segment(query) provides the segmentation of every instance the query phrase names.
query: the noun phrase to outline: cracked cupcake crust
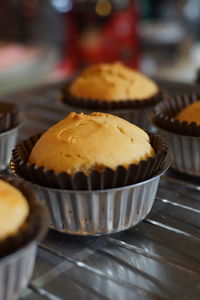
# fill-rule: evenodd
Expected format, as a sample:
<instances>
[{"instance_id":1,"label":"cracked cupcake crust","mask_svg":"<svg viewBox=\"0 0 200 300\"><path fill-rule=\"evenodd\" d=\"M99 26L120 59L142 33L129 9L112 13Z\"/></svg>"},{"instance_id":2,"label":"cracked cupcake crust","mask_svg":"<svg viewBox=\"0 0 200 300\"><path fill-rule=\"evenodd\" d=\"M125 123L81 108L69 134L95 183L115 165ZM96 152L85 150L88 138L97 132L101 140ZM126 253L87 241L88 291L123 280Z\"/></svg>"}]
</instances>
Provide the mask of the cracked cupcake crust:
<instances>
[{"instance_id":1,"label":"cracked cupcake crust","mask_svg":"<svg viewBox=\"0 0 200 300\"><path fill-rule=\"evenodd\" d=\"M76 97L106 101L114 101L141 100L147 99L152 97L156 95L159 91L158 86L153 81L142 74L118 62L119 63L107 64L101 64L93 65L87 68L75 79L71 85L69 90L71 95Z\"/></svg>"},{"instance_id":2,"label":"cracked cupcake crust","mask_svg":"<svg viewBox=\"0 0 200 300\"><path fill-rule=\"evenodd\" d=\"M139 164L141 160L144 160L155 155L154 151L149 141L149 136L143 130L127 121L115 116L103 113L92 113L89 115L70 113L66 118L55 125L42 135L34 147L29 158L29 162L48 169L53 169L56 173L65 172L69 174L73 174L77 172L82 171L86 174L93 170L101 171L104 168L110 168L114 170L120 165L127 168L131 164Z\"/></svg>"}]
</instances>

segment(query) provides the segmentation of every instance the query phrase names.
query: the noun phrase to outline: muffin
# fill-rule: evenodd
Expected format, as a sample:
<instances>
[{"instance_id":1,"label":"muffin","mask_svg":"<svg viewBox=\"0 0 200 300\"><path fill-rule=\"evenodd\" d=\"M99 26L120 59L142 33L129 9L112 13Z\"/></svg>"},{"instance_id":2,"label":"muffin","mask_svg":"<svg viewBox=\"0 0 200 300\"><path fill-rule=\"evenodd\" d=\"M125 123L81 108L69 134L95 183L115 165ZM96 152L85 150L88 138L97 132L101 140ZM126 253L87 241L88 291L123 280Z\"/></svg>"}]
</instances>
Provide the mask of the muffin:
<instances>
[{"instance_id":1,"label":"muffin","mask_svg":"<svg viewBox=\"0 0 200 300\"><path fill-rule=\"evenodd\" d=\"M1 179L0 180L0 229L1 227L0 236L0 241L1 241L11 236L14 236L18 232L25 222L29 214L29 206L27 201L22 192L7 182Z\"/></svg>"},{"instance_id":2,"label":"muffin","mask_svg":"<svg viewBox=\"0 0 200 300\"><path fill-rule=\"evenodd\" d=\"M63 172L70 174L81 172L88 174L92 171L100 171L105 168L115 170L119 164L127 169L130 164L139 164L141 160L145 160L155 155L154 151L150 143L149 136L140 128L118 117L103 113L92 113L89 115L70 113L68 117L58 123L41 136L32 150L28 162L40 167L54 170L56 173Z\"/></svg>"},{"instance_id":3,"label":"muffin","mask_svg":"<svg viewBox=\"0 0 200 300\"><path fill-rule=\"evenodd\" d=\"M177 114L175 118L180 121L184 121L190 123L194 122L198 125L200 125L200 100L189 105L184 108Z\"/></svg>"},{"instance_id":4,"label":"muffin","mask_svg":"<svg viewBox=\"0 0 200 300\"><path fill-rule=\"evenodd\" d=\"M21 119L19 111L16 105L12 103L4 102L0 102L0 171L5 170L9 164L11 158L12 152L12 150L16 144L19 128L21 123Z\"/></svg>"},{"instance_id":5,"label":"muffin","mask_svg":"<svg viewBox=\"0 0 200 300\"><path fill-rule=\"evenodd\" d=\"M115 101L113 102L125 101L133 99L141 101L155 96L158 92L158 86L150 79L146 77L142 74L132 69L131 69L120 63L115 63L111 64L99 64L90 66L85 69L71 84L69 88L70 94L75 97L80 98L90 99L92 101L93 99L101 101L110 102Z\"/></svg>"},{"instance_id":6,"label":"muffin","mask_svg":"<svg viewBox=\"0 0 200 300\"><path fill-rule=\"evenodd\" d=\"M196 94L195 95L191 95L187 95L179 96L169 98L164 101L156 106L155 110L155 114L154 121L159 131L168 141L172 159L172 167L176 170L186 174L196 176L200 176L200 117L199 113L200 105L200 96Z\"/></svg>"},{"instance_id":7,"label":"muffin","mask_svg":"<svg viewBox=\"0 0 200 300\"><path fill-rule=\"evenodd\" d=\"M75 110L80 109L80 111L91 112L95 109L106 112L115 114L116 115L122 117L135 124L142 127L148 127L149 123L149 114L152 110L152 106L160 100L160 92L156 83L142 74L118 62L117 63L107 64L100 63L100 64L90 66L83 70L81 74L70 83L70 85L63 89L61 99L71 110Z\"/></svg>"},{"instance_id":8,"label":"muffin","mask_svg":"<svg viewBox=\"0 0 200 300\"><path fill-rule=\"evenodd\" d=\"M0 294L0 299L8 300L11 299L18 299L21 292L27 285L32 273L35 260L36 248L36 241L42 238L47 230L48 222L48 215L43 203L39 203L32 190L28 187L19 179L7 178L0 176L0 225L1 229L0 236L0 283L1 287Z\"/></svg>"},{"instance_id":9,"label":"muffin","mask_svg":"<svg viewBox=\"0 0 200 300\"><path fill-rule=\"evenodd\" d=\"M160 174L166 167L166 157L167 147L165 142L156 135L148 134L136 126L116 116L103 113L93 113L89 115L70 113L66 118L49 129L41 136L33 137L18 145L13 152L12 167L13 172L19 176L30 181L47 203L50 210L53 225L57 230L75 234L101 234L121 231L140 221L149 210L152 205ZM151 186L149 197L146 189L147 185ZM121 205L128 208L122 211ZM136 210L138 215L134 217ZM131 207L135 208L129 211Z\"/></svg>"}]
</instances>

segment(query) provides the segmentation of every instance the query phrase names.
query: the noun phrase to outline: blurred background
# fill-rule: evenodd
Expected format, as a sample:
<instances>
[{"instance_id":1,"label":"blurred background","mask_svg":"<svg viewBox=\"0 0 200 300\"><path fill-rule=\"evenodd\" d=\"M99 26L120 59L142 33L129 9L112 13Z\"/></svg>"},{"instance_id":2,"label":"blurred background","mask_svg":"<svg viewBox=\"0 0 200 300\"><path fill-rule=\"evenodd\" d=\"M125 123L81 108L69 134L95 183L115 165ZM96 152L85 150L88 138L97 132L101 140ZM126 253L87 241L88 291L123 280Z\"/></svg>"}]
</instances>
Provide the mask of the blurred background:
<instances>
[{"instance_id":1,"label":"blurred background","mask_svg":"<svg viewBox=\"0 0 200 300\"><path fill-rule=\"evenodd\" d=\"M40 86L59 83L65 81L76 74L80 69L89 64L99 62L109 62L119 60L132 67L140 70L150 76L174 81L195 82L200 66L200 0L194 0L73 0L0 0L0 94L2 95L36 86Z\"/></svg>"}]
</instances>

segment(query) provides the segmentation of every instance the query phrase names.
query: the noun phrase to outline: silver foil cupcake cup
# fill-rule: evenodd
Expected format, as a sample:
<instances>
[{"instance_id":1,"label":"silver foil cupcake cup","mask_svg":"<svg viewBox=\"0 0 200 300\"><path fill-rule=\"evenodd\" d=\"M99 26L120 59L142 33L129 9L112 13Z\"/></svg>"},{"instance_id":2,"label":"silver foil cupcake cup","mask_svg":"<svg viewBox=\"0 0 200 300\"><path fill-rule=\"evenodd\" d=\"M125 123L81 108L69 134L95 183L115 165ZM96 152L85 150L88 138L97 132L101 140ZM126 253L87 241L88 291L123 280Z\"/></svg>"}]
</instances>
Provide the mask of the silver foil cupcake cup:
<instances>
[{"instance_id":1,"label":"silver foil cupcake cup","mask_svg":"<svg viewBox=\"0 0 200 300\"><path fill-rule=\"evenodd\" d=\"M30 279L32 275L35 262L36 252L36 242L34 241L29 244L23 248L7 256L0 259L0 300L17 300L22 292L27 286Z\"/></svg>"},{"instance_id":2,"label":"silver foil cupcake cup","mask_svg":"<svg viewBox=\"0 0 200 300\"><path fill-rule=\"evenodd\" d=\"M33 184L32 185L36 190L40 198L45 200L50 212L51 220L51 224L54 229L58 231L76 235L101 235L115 233L128 229L143 220L150 211L154 202L155 197L157 190L160 177L166 170L170 164L169 159L167 159L161 171L149 179L139 183L124 187L104 190L84 191L76 191L48 188Z\"/></svg>"},{"instance_id":3,"label":"silver foil cupcake cup","mask_svg":"<svg viewBox=\"0 0 200 300\"><path fill-rule=\"evenodd\" d=\"M159 134L164 137L168 141L169 149L169 153L171 154L172 164L172 168L182 173L195 176L200 176L200 127L197 123L193 122L181 121L176 119L176 115L183 109L189 105L199 100L200 95L197 93L191 93L189 94L185 94L174 96L167 98L162 102L155 106L155 113L153 118L153 122L158 131Z\"/></svg>"},{"instance_id":4,"label":"silver foil cupcake cup","mask_svg":"<svg viewBox=\"0 0 200 300\"><path fill-rule=\"evenodd\" d=\"M12 151L15 146L16 145L19 131L19 128L23 125L21 124L11 129L4 132L0 133L0 171L1 171L5 170L8 166L9 165L12 154Z\"/></svg>"},{"instance_id":5,"label":"silver foil cupcake cup","mask_svg":"<svg viewBox=\"0 0 200 300\"><path fill-rule=\"evenodd\" d=\"M0 101L0 132L4 132L13 128L19 123L20 113L18 105L15 104L10 102L4 102Z\"/></svg>"},{"instance_id":6,"label":"silver foil cupcake cup","mask_svg":"<svg viewBox=\"0 0 200 300\"><path fill-rule=\"evenodd\" d=\"M42 240L47 232L49 223L49 214L44 201L40 201L36 195L30 187L24 184L24 182L15 178L1 176L2 179L16 187L26 196L30 206L30 211L31 215L28 217L26 226L22 229L16 237L10 237L6 240L0 242L0 250L1 254L0 259L0 300L17 300L22 292L27 286L32 275L35 263L37 246L37 242Z\"/></svg>"},{"instance_id":7,"label":"silver foil cupcake cup","mask_svg":"<svg viewBox=\"0 0 200 300\"><path fill-rule=\"evenodd\" d=\"M176 170L183 173L190 175L196 176L200 176L200 137L185 136L180 134L173 133L169 131L161 129L157 125L158 133L167 139L169 147L169 152L171 157L172 163L171 167Z\"/></svg>"}]
</instances>

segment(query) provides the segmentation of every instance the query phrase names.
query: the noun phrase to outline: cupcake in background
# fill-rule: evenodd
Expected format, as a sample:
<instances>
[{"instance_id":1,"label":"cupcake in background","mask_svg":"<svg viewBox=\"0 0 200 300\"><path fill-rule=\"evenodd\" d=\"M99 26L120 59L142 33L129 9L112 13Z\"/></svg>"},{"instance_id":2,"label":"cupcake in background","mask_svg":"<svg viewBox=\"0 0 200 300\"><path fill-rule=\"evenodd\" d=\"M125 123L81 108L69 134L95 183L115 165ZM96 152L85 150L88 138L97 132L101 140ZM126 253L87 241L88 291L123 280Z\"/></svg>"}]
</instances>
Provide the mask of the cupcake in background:
<instances>
[{"instance_id":1,"label":"cupcake in background","mask_svg":"<svg viewBox=\"0 0 200 300\"><path fill-rule=\"evenodd\" d=\"M180 121L184 121L190 123L194 123L199 126L200 124L200 100L197 101L187 106L180 111L174 118Z\"/></svg>"},{"instance_id":2,"label":"cupcake in background","mask_svg":"<svg viewBox=\"0 0 200 300\"><path fill-rule=\"evenodd\" d=\"M154 121L155 125L158 129L159 133L167 139L169 144L169 150L171 154L172 162L172 167L176 170L183 173L190 175L196 176L200 176L200 100L200 96L196 94L195 95L186 95L172 97L167 99L155 107L155 112Z\"/></svg>"},{"instance_id":3,"label":"cupcake in background","mask_svg":"<svg viewBox=\"0 0 200 300\"><path fill-rule=\"evenodd\" d=\"M8 166L11 158L12 153L12 149L15 147L17 140L18 136L19 128L21 125L21 119L18 107L15 104L6 102L0 102L0 171L1 171L5 170Z\"/></svg>"},{"instance_id":4,"label":"cupcake in background","mask_svg":"<svg viewBox=\"0 0 200 300\"><path fill-rule=\"evenodd\" d=\"M0 246L0 299L8 300L13 299L18 299L23 289L27 286L32 274L35 260L36 250L36 242L42 238L47 231L48 221L48 213L43 203L39 203L32 190L24 184L21 180L17 179L0 177Z\"/></svg>"},{"instance_id":5,"label":"cupcake in background","mask_svg":"<svg viewBox=\"0 0 200 300\"><path fill-rule=\"evenodd\" d=\"M112 233L124 230L136 224L143 219L152 207L161 173L167 168L168 160L166 156L167 152L167 145L161 138L153 134L148 135L145 131L123 119L113 115L97 112L90 115L71 113L64 119L49 129L41 136L32 137L18 145L13 152L12 167L13 172L31 183L46 202L51 214L52 224L56 230L62 231L73 234L86 235L96 235Z\"/></svg>"},{"instance_id":6,"label":"cupcake in background","mask_svg":"<svg viewBox=\"0 0 200 300\"><path fill-rule=\"evenodd\" d=\"M117 102L131 100L147 100L157 95L158 91L158 86L150 79L146 77L142 74L118 62L119 63L107 64L100 64L89 66L70 84L69 91L71 95L77 98L83 98L92 100L96 100L104 102Z\"/></svg>"},{"instance_id":7,"label":"cupcake in background","mask_svg":"<svg viewBox=\"0 0 200 300\"><path fill-rule=\"evenodd\" d=\"M161 94L158 86L154 81L140 73L126 66L119 62L108 64L100 63L95 65L91 65L84 70L66 87L62 91L61 99L68 107L72 111L83 111L88 113L96 110L114 114L127 120L143 128L151 128L150 117L153 106L160 100Z\"/></svg>"}]
</instances>

